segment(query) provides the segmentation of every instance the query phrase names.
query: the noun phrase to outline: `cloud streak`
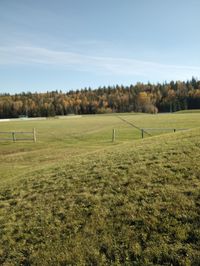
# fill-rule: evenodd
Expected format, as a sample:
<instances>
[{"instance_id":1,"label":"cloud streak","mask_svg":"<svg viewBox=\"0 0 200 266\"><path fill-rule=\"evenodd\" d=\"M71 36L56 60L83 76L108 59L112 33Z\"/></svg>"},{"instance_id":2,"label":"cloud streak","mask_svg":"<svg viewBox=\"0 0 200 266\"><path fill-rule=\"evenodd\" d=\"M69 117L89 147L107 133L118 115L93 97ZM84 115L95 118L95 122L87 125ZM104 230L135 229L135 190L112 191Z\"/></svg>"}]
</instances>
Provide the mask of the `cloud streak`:
<instances>
[{"instance_id":1,"label":"cloud streak","mask_svg":"<svg viewBox=\"0 0 200 266\"><path fill-rule=\"evenodd\" d=\"M17 46L13 47L0 47L0 66L23 65L31 66L32 65L36 66L41 65L65 68L75 71L85 71L93 73L97 73L107 75L134 76L140 76L145 77L150 80L155 78L164 80L173 79L189 79L193 76L199 76L200 71L200 67L194 66L172 65L154 62L138 60L126 58L116 57L91 56L77 53L62 51L58 51L45 48L29 46Z\"/></svg>"}]
</instances>

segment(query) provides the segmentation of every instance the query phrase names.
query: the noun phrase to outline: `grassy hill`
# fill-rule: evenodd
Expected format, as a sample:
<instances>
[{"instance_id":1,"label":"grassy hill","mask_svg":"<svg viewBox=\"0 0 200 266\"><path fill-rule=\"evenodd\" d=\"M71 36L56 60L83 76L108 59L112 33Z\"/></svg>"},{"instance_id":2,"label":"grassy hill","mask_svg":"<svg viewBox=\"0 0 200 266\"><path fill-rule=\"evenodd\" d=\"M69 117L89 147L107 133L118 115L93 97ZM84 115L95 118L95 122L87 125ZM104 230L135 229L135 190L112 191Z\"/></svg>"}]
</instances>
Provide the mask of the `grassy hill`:
<instances>
[{"instance_id":1,"label":"grassy hill","mask_svg":"<svg viewBox=\"0 0 200 266\"><path fill-rule=\"evenodd\" d=\"M36 127L38 131L38 143L16 143L2 142L0 152L1 165L0 174L1 178L0 199L0 264L5 265L200 265L199 245L200 246L199 212L200 202L200 129L198 128L141 139L140 132L123 122L116 116L88 116L78 119L73 118L61 120L30 121L2 123L1 130L26 129ZM177 115L123 115L126 120L140 127L190 128L199 126L200 121L198 114ZM118 130L116 143L111 143L111 131L114 126Z\"/></svg>"}]
</instances>

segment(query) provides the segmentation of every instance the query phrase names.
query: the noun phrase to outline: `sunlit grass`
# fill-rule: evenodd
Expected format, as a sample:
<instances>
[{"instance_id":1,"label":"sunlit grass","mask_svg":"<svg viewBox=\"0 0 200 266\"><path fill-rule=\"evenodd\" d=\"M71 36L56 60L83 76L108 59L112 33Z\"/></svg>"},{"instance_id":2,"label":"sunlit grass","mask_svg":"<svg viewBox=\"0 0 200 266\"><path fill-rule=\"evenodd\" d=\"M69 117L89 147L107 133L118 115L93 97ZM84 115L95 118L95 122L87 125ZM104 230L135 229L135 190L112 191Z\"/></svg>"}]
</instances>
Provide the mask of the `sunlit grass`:
<instances>
[{"instance_id":1,"label":"sunlit grass","mask_svg":"<svg viewBox=\"0 0 200 266\"><path fill-rule=\"evenodd\" d=\"M35 127L38 133L38 143L0 143L0 174L1 178L0 199L0 264L5 265L200 265L199 247L200 243L199 218L200 178L200 118L197 114L175 115L167 115L122 115L126 120L142 128L153 127L198 128L141 139L141 133L125 123L115 116L86 116L81 118L57 119L44 121L3 123L0 130L28 130ZM111 142L112 128L116 128L116 143Z\"/></svg>"}]
</instances>

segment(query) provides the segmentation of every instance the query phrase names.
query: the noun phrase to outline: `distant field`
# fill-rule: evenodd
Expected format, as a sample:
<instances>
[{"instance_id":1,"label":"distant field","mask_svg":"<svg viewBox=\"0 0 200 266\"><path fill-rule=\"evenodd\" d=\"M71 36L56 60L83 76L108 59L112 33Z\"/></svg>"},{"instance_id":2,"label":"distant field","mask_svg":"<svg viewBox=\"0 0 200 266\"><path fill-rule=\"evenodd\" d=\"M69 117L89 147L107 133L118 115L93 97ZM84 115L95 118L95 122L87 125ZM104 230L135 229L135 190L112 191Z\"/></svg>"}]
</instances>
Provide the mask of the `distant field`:
<instances>
[{"instance_id":1,"label":"distant field","mask_svg":"<svg viewBox=\"0 0 200 266\"><path fill-rule=\"evenodd\" d=\"M77 117L77 116L62 117L62 119L56 119L21 121L16 120L9 122L0 123L0 131L30 131L35 127L37 132L37 143L21 142L16 143L0 141L0 158L1 162L0 179L3 183L8 181L8 179L15 179L33 170L47 168L52 165L62 163L77 155L84 154L90 152L94 152L106 147L113 146L112 139L112 129L116 128L116 140L115 145L128 141L134 141L141 138L141 132L118 118L119 116L141 128L191 128L200 127L200 114L187 114L186 116L174 114L148 115L142 114L138 115L134 114L123 114L119 115L94 115ZM170 131L165 132L161 131L148 131L153 135L163 133L170 133ZM144 137L149 137L146 133ZM12 169L10 166L12 163Z\"/></svg>"},{"instance_id":2,"label":"distant field","mask_svg":"<svg viewBox=\"0 0 200 266\"><path fill-rule=\"evenodd\" d=\"M200 243L199 214L200 194L200 113L177 114L160 114L156 115L134 114L97 115L51 119L43 120L6 122L0 123L0 131L28 131L35 127L37 131L37 142L11 142L0 141L0 265L200 265L200 256L199 249ZM122 121L120 117L140 128L156 128L189 129L174 133L170 131L150 131L153 137L146 134L141 140L141 131ZM112 128L116 128L116 141L112 143Z\"/></svg>"},{"instance_id":3,"label":"distant field","mask_svg":"<svg viewBox=\"0 0 200 266\"><path fill-rule=\"evenodd\" d=\"M175 112L177 113L181 113L185 114L188 113L200 113L200 109L191 109L189 110L183 110Z\"/></svg>"}]
</instances>

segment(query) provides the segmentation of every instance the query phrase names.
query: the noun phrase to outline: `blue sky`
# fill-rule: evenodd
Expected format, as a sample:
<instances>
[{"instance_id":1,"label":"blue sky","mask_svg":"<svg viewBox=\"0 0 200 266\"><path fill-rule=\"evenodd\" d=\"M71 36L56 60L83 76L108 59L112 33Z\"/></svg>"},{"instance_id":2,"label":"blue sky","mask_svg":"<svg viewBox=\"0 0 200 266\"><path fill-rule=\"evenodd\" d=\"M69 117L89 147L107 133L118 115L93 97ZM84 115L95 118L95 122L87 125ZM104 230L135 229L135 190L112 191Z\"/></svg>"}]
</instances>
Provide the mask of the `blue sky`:
<instances>
[{"instance_id":1,"label":"blue sky","mask_svg":"<svg viewBox=\"0 0 200 266\"><path fill-rule=\"evenodd\" d=\"M192 77L200 78L200 36L199 32L200 26L200 0L194 0L100 0L15 0L0 0L0 93L6 92L13 93L25 91L48 91L57 89L65 91L87 87L94 87L120 84L129 85L138 82L163 82L173 80L186 80Z\"/></svg>"}]
</instances>

